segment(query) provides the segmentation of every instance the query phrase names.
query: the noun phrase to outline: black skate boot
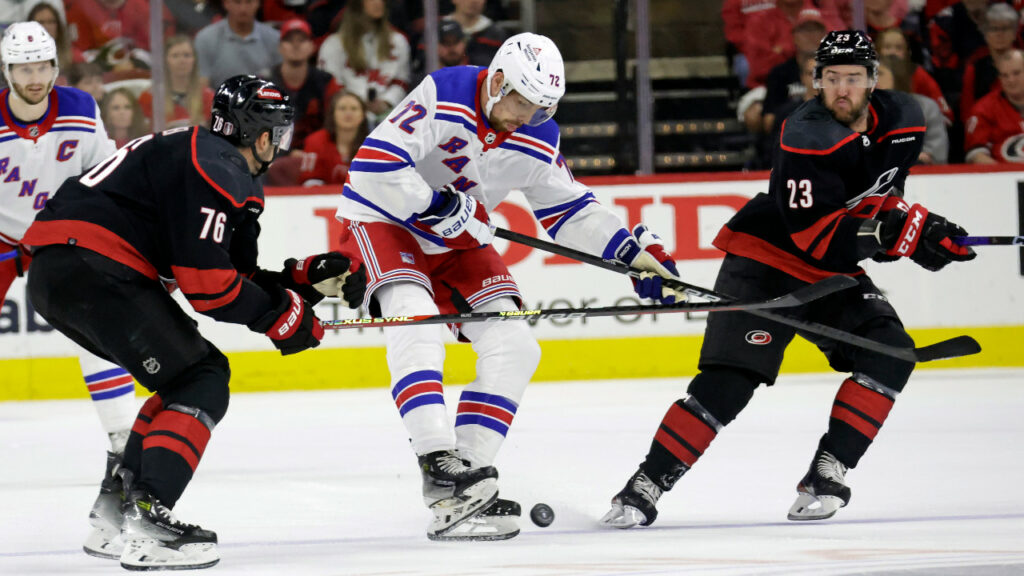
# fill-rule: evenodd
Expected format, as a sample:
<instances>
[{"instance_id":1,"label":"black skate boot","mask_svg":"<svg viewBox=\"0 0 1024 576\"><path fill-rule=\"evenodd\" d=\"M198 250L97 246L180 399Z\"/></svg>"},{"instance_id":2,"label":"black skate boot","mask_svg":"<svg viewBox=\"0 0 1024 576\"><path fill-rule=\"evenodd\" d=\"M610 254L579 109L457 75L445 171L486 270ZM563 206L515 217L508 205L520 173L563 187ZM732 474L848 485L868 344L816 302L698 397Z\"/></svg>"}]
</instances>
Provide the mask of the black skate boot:
<instances>
[{"instance_id":1,"label":"black skate boot","mask_svg":"<svg viewBox=\"0 0 1024 576\"><path fill-rule=\"evenodd\" d=\"M83 545L83 549L87 554L102 558L115 560L120 557L124 546L120 536L122 521L122 507L125 497L122 479L118 473L124 454L107 452L107 457L105 474L100 486L100 490L89 515L89 523L94 528Z\"/></svg>"},{"instance_id":2,"label":"black skate boot","mask_svg":"<svg viewBox=\"0 0 1024 576\"><path fill-rule=\"evenodd\" d=\"M469 540L488 541L505 540L517 536L520 532L518 520L521 515L521 505L517 502L497 497L492 504L478 514L467 519L442 535L432 535L428 533L428 538L435 540Z\"/></svg>"},{"instance_id":3,"label":"black skate boot","mask_svg":"<svg viewBox=\"0 0 1024 576\"><path fill-rule=\"evenodd\" d=\"M656 507L657 502L663 493L662 489L653 481L647 475L641 468L629 480L626 485L611 501L612 508L602 518L600 522L606 525L622 529L632 528L637 525L648 526L654 522L658 513Z\"/></svg>"},{"instance_id":4,"label":"black skate boot","mask_svg":"<svg viewBox=\"0 0 1024 576\"><path fill-rule=\"evenodd\" d=\"M175 518L170 510L146 491L132 491L127 498L124 507L121 537L124 542L124 550L120 557L121 567L136 571L197 569L211 567L219 562L216 534L199 526L182 523Z\"/></svg>"},{"instance_id":5,"label":"black skate boot","mask_svg":"<svg viewBox=\"0 0 1024 576\"><path fill-rule=\"evenodd\" d=\"M838 509L848 504L851 497L851 489L845 485L846 467L827 451L818 450L807 473L797 486L798 496L788 513L788 519L794 521L820 520L832 517Z\"/></svg>"},{"instance_id":6,"label":"black skate boot","mask_svg":"<svg viewBox=\"0 0 1024 576\"><path fill-rule=\"evenodd\" d=\"M428 528L428 538L437 539L463 522L474 516L493 503L497 496L497 470L492 466L472 468L452 451L442 450L419 456L418 459L423 479L423 493L424 501L433 514L433 519Z\"/></svg>"}]
</instances>

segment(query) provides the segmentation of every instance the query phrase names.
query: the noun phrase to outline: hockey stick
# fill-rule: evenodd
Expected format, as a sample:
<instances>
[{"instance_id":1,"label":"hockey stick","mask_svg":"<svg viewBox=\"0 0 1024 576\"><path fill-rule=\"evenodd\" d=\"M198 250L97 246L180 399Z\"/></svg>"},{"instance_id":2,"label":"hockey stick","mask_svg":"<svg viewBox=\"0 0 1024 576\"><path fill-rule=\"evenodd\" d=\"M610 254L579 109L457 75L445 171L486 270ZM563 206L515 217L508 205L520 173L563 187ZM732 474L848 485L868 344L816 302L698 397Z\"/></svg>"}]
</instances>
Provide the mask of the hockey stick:
<instances>
[{"instance_id":1,"label":"hockey stick","mask_svg":"<svg viewBox=\"0 0 1024 576\"><path fill-rule=\"evenodd\" d=\"M729 311L781 308L801 305L850 286L845 281L836 282L830 278L817 283L802 287L792 292L770 300L753 302L737 302L685 303L666 305L640 305L587 308L565 308L510 311L478 312L447 314L345 319L320 322L325 329L369 328L414 325L540 319L568 319L590 317L687 312Z\"/></svg>"},{"instance_id":2,"label":"hockey stick","mask_svg":"<svg viewBox=\"0 0 1024 576\"><path fill-rule=\"evenodd\" d=\"M804 331L826 337L858 347L910 362L925 362L980 353L981 346L970 336L960 336L920 348L896 347L856 335L852 333L819 323L801 320L765 310L747 309L748 313ZM606 260L597 256L501 228L497 228L494 236L573 259L578 261L639 278L642 272L619 262ZM716 302L729 301L730 297L703 288L672 279L663 279L666 286L682 288L689 294ZM851 277L838 275L831 278L841 277L856 283Z\"/></svg>"},{"instance_id":3,"label":"hockey stick","mask_svg":"<svg viewBox=\"0 0 1024 576\"><path fill-rule=\"evenodd\" d=\"M1004 245L1019 245L1024 246L1024 236L962 236L953 238L956 243L962 246Z\"/></svg>"}]
</instances>

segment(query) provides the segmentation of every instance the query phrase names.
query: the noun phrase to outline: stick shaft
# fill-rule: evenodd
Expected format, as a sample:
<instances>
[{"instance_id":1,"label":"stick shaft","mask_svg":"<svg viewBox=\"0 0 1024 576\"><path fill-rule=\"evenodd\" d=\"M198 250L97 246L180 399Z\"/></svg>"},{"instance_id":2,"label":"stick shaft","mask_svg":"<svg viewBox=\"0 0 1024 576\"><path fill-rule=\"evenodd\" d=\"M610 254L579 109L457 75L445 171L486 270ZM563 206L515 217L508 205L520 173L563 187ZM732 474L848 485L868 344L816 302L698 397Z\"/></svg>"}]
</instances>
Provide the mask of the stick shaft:
<instances>
[{"instance_id":1,"label":"stick shaft","mask_svg":"<svg viewBox=\"0 0 1024 576\"><path fill-rule=\"evenodd\" d=\"M1006 245L1020 245L1024 246L1024 236L963 236L954 238L955 242L962 246Z\"/></svg>"}]
</instances>

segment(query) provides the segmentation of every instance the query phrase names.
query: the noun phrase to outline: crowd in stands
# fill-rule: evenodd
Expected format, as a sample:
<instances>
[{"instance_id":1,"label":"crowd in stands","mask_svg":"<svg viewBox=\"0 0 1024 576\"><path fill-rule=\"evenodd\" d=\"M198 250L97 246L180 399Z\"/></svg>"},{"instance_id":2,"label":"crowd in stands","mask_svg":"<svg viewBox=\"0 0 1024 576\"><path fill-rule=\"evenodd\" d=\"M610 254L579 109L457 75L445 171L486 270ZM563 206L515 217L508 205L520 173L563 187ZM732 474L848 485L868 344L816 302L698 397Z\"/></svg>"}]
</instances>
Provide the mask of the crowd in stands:
<instances>
[{"instance_id":1,"label":"crowd in stands","mask_svg":"<svg viewBox=\"0 0 1024 576\"><path fill-rule=\"evenodd\" d=\"M1024 162L1024 57L1019 50L1024 46L1021 23L1022 0L864 0L863 27L873 39L882 63L878 87L909 92L920 103L927 122L926 146L918 162L925 164L1001 162ZM811 96L814 47L828 31L855 27L850 0L723 0L722 14L733 72L746 90L739 101L738 116L750 133L757 135L757 154L749 168L768 168L780 121L801 102Z\"/></svg>"},{"instance_id":2,"label":"crowd in stands","mask_svg":"<svg viewBox=\"0 0 1024 576\"><path fill-rule=\"evenodd\" d=\"M287 90L297 110L292 150L276 162L267 176L268 184L289 185L341 184L353 155L374 125L382 120L426 74L423 9L420 0L163 0L163 127L207 125L215 87L228 77L246 72L270 79ZM149 29L150 7L149 0L0 0L0 29L15 21L36 20L48 30L58 44L59 83L83 89L97 99L106 128L119 146L152 130L155 110L151 78L151 50ZM500 45L512 33L495 22L507 18L502 0L439 0L439 60L442 66L469 64L487 66Z\"/></svg>"},{"instance_id":3,"label":"crowd in stands","mask_svg":"<svg viewBox=\"0 0 1024 576\"><path fill-rule=\"evenodd\" d=\"M168 127L207 123L214 89L225 77L247 72L271 79L288 90L297 108L295 143L287 161L275 163L274 182L286 184L340 182L364 134L383 118L426 73L423 4L420 0L163 0L163 126ZM874 40L884 68L880 85L915 94L928 120L928 142L920 163L1024 161L1024 79L1019 78L1024 42L1020 13L1024 0L863 0L865 28ZM812 59L818 43L829 30L854 27L853 0L722 0L722 19L733 70L745 91L738 104L738 116L757 141L757 155L747 168L766 169L783 119L804 100L814 96ZM41 23L57 41L61 74L59 82L84 89L99 101L110 131L120 141L152 127L154 97L150 89L149 0L0 0L0 26L27 18ZM472 64L486 66L509 32L495 22L507 18L503 0L439 0L438 58L441 66ZM354 122L361 113L367 123Z\"/></svg>"}]
</instances>

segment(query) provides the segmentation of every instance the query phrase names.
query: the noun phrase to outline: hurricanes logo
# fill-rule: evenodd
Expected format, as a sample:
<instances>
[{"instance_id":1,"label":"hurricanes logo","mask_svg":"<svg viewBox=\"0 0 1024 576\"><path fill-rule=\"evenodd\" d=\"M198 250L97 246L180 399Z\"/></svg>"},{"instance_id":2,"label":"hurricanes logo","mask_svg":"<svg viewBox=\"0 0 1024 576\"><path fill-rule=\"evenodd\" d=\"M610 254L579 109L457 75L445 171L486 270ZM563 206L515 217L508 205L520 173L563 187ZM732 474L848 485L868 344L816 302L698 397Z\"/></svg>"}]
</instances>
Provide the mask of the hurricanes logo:
<instances>
[{"instance_id":1,"label":"hurricanes logo","mask_svg":"<svg viewBox=\"0 0 1024 576\"><path fill-rule=\"evenodd\" d=\"M1000 152L1006 162L1011 162L1024 163L1024 134L1018 134L1005 139L1000 148Z\"/></svg>"},{"instance_id":2,"label":"hurricanes logo","mask_svg":"<svg viewBox=\"0 0 1024 576\"><path fill-rule=\"evenodd\" d=\"M151 357L146 360L142 364L144 369L150 374L156 374L161 368L159 361L155 357Z\"/></svg>"},{"instance_id":3,"label":"hurricanes logo","mask_svg":"<svg viewBox=\"0 0 1024 576\"><path fill-rule=\"evenodd\" d=\"M752 330L745 335L745 341L750 344L755 345L766 345L772 342L772 337L770 333L762 330Z\"/></svg>"}]
</instances>

